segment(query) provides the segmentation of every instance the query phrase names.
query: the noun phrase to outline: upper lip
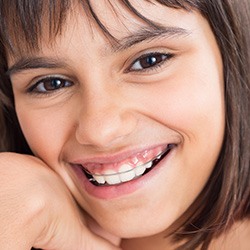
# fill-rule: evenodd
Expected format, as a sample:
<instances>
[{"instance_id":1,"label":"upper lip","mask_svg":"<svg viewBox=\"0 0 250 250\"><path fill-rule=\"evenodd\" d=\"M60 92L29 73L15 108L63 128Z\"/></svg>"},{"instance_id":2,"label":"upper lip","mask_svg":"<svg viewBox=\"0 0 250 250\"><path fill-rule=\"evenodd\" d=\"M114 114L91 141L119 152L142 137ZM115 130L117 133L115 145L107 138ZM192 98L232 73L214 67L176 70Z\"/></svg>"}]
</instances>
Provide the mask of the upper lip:
<instances>
[{"instance_id":1,"label":"upper lip","mask_svg":"<svg viewBox=\"0 0 250 250\"><path fill-rule=\"evenodd\" d=\"M147 147L145 147L124 151L114 154L103 153L93 157L83 158L79 157L79 158L74 157L76 158L74 160L70 161L70 164L76 165L80 165L84 166L86 164L96 163L97 164L113 164L121 162L129 158L134 156L139 153L144 152L144 151L153 149L157 147L162 147L162 151L164 151L167 147L169 144L173 144L177 145L179 143L172 142L171 143L167 143L155 145Z\"/></svg>"}]
</instances>

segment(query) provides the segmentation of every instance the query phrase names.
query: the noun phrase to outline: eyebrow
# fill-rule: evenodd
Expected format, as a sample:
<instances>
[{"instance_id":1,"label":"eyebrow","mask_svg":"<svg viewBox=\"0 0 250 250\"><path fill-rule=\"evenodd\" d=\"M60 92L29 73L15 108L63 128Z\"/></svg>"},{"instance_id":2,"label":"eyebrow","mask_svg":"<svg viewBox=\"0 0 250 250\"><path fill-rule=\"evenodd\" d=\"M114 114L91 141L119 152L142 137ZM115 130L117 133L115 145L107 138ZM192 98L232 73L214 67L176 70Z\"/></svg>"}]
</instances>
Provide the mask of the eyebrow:
<instances>
[{"instance_id":1,"label":"eyebrow","mask_svg":"<svg viewBox=\"0 0 250 250\"><path fill-rule=\"evenodd\" d=\"M17 73L24 70L36 69L40 68L49 69L55 69L59 68L66 67L67 64L58 59L47 57L24 57L19 60L9 68L6 72L7 75L9 76L13 74Z\"/></svg>"},{"instance_id":2,"label":"eyebrow","mask_svg":"<svg viewBox=\"0 0 250 250\"><path fill-rule=\"evenodd\" d=\"M183 37L190 35L191 32L185 29L179 27L170 26L166 27L162 27L158 28L150 27L146 27L142 28L134 33L121 39L116 39L116 42L111 44L111 52L116 53L125 50L134 46L142 42L148 42L156 38L160 38ZM54 69L63 68L67 67L66 60L59 59L47 57L31 57L27 56L29 57L24 57L19 60L10 67L5 73L9 76L24 70L36 69L40 68L49 69Z\"/></svg>"},{"instance_id":3,"label":"eyebrow","mask_svg":"<svg viewBox=\"0 0 250 250\"><path fill-rule=\"evenodd\" d=\"M134 46L139 43L146 41L149 41L159 37L169 38L176 37L185 37L191 34L191 31L185 29L180 27L170 26L166 26L168 27L161 27L157 28L153 27L148 27L142 28L134 33L121 39L116 41L116 43L114 43L112 47L112 51L117 52L122 51Z\"/></svg>"}]
</instances>

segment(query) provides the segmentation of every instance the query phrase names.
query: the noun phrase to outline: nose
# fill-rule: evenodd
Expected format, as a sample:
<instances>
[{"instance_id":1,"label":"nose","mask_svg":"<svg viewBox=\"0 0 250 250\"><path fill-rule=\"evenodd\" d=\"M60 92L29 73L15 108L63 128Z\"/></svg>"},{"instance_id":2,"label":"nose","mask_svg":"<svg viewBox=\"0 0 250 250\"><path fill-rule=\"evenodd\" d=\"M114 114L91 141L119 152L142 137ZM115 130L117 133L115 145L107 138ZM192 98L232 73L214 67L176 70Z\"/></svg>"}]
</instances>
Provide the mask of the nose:
<instances>
[{"instance_id":1,"label":"nose","mask_svg":"<svg viewBox=\"0 0 250 250\"><path fill-rule=\"evenodd\" d=\"M136 126L137 121L132 111L127 106L127 102L114 90L109 89L105 90L93 90L92 93L90 91L84 95L81 99L81 105L79 111L78 122L76 130L76 139L80 144L95 147L93 148L104 149L114 147L114 145L118 145L132 134Z\"/></svg>"}]
</instances>

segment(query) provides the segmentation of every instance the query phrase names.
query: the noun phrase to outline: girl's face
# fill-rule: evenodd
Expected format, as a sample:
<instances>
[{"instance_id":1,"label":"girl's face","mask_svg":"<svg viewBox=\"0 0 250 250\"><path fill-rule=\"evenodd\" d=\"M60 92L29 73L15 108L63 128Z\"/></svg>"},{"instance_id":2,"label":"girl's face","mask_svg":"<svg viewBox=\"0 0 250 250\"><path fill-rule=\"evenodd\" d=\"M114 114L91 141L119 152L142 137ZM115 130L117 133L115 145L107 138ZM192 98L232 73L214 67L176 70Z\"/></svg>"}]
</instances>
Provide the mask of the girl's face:
<instances>
[{"instance_id":1,"label":"girl's face","mask_svg":"<svg viewBox=\"0 0 250 250\"><path fill-rule=\"evenodd\" d=\"M157 3L152 4L146 1L133 0L132 4L146 17L161 25L161 29L156 29L141 20L117 2L112 8L107 1L93 1L95 11L102 22L119 42L107 38L80 6L76 6L69 15L61 35L56 37L52 45L45 34L40 52L26 54L21 58L10 57L9 64L15 99L16 110L23 132L34 154L42 159L60 175L80 205L105 229L121 237L141 237L162 232L180 217L194 201L205 185L214 167L220 151L223 139L224 127L223 72L220 53L209 24L200 14L194 11L190 12L165 7ZM86 169L90 174L86 175Z\"/></svg>"}]
</instances>

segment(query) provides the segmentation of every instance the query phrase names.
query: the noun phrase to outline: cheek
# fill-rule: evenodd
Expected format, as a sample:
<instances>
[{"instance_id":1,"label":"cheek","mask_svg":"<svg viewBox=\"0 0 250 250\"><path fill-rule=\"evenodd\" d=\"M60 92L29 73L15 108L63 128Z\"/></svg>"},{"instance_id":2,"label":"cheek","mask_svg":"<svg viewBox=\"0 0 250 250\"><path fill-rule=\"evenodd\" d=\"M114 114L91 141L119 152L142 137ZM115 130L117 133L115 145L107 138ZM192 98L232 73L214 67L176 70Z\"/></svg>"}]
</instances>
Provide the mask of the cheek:
<instances>
[{"instance_id":1,"label":"cheek","mask_svg":"<svg viewBox=\"0 0 250 250\"><path fill-rule=\"evenodd\" d=\"M168 127L195 137L196 130L206 133L212 130L217 130L224 122L224 106L222 85L220 81L212 82L208 81L206 82L201 79L178 79L177 78L165 83L159 84L156 89L148 90L148 93L142 93L141 97L139 100L141 107L145 107L144 112L160 123L167 125Z\"/></svg>"},{"instance_id":2,"label":"cheek","mask_svg":"<svg viewBox=\"0 0 250 250\"><path fill-rule=\"evenodd\" d=\"M209 48L205 45L198 49L194 49L188 52L181 58L177 61L172 74L166 79L159 81L157 88L150 90L151 93L149 105L151 105L152 110L158 110L157 114L159 114L158 119L163 119L164 123L173 128L190 136L195 137L197 132L203 133L207 136L210 131L220 131L222 126L224 128L224 110L223 67L220 55L216 45L215 48Z\"/></svg>"},{"instance_id":3,"label":"cheek","mask_svg":"<svg viewBox=\"0 0 250 250\"><path fill-rule=\"evenodd\" d=\"M62 148L65 143L71 132L69 128L72 127L69 123L70 120L69 115L71 113L64 112L63 110L43 109L32 109L19 105L17 111L18 118L23 132L26 139L31 149L35 155L41 158L46 162L51 165L57 160L60 154Z\"/></svg>"},{"instance_id":4,"label":"cheek","mask_svg":"<svg viewBox=\"0 0 250 250\"><path fill-rule=\"evenodd\" d=\"M152 89L148 88L147 92L142 93L139 100L140 106L143 111L146 115L160 124L167 127L180 134L183 138L183 163L192 167L194 171L197 166L204 166L204 174L211 170L215 163L221 148L224 135L225 117L223 82L222 71L215 66L208 69L202 65L194 65L191 67L186 67L181 73L170 78L166 81L158 82L157 88L152 85ZM216 65L214 62L212 65ZM207 160L208 162L204 165Z\"/></svg>"}]
</instances>

